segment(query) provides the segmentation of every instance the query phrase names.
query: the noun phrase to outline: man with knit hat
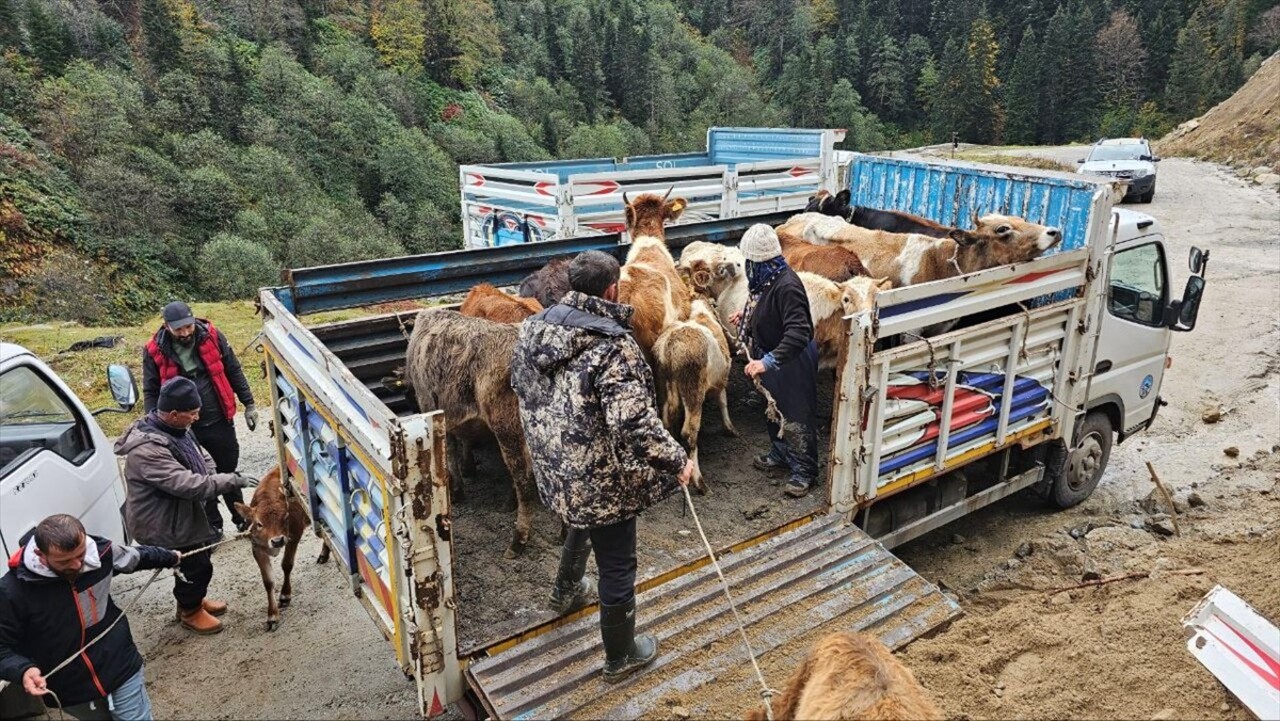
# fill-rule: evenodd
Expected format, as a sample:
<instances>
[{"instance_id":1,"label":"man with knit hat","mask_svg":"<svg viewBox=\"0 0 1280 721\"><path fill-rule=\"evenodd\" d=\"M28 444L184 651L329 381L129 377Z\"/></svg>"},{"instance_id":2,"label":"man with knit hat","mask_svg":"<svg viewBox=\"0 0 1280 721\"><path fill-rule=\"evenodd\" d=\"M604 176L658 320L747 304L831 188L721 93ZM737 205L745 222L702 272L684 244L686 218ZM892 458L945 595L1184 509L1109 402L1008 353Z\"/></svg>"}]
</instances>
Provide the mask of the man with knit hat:
<instances>
[{"instance_id":1,"label":"man with knit hat","mask_svg":"<svg viewBox=\"0 0 1280 721\"><path fill-rule=\"evenodd\" d=\"M204 501L257 484L258 480L235 473L216 473L209 453L198 445L190 429L200 418L202 406L201 395L195 382L179 375L161 385L154 410L128 428L115 445L116 453L125 457L125 476L128 487L125 516L128 530L136 542L174 549L184 553L173 592L182 626L201 635L221 632L222 624L216 617L226 612L227 603L205 598L213 572L210 551L190 553L217 540L221 535L213 529L204 510Z\"/></svg>"},{"instance_id":2,"label":"man with knit hat","mask_svg":"<svg viewBox=\"0 0 1280 721\"><path fill-rule=\"evenodd\" d=\"M766 417L771 446L769 452L754 459L753 466L773 476L790 473L784 493L797 498L807 495L818 475L817 436L817 350L807 294L800 277L786 264L776 232L769 225L755 224L745 232L739 244L745 258L749 297L746 306L731 319L739 328L739 339L750 352L751 359L745 368L746 376L759 379L775 400L784 420L783 429Z\"/></svg>"},{"instance_id":3,"label":"man with knit hat","mask_svg":"<svg viewBox=\"0 0 1280 721\"><path fill-rule=\"evenodd\" d=\"M147 413L155 409L161 384L181 375L196 382L202 402L202 414L191 430L196 440L211 456L219 473L233 473L238 470L239 446L234 423L237 398L244 407L246 425L251 432L257 427L257 412L253 395L240 363L225 336L219 332L209 320L196 318L187 303L175 300L164 307L163 322L143 351L143 407ZM245 500L238 490L222 497L238 530L245 531L246 523L234 506ZM205 502L205 509L211 526L221 534L223 521L216 496Z\"/></svg>"}]
</instances>

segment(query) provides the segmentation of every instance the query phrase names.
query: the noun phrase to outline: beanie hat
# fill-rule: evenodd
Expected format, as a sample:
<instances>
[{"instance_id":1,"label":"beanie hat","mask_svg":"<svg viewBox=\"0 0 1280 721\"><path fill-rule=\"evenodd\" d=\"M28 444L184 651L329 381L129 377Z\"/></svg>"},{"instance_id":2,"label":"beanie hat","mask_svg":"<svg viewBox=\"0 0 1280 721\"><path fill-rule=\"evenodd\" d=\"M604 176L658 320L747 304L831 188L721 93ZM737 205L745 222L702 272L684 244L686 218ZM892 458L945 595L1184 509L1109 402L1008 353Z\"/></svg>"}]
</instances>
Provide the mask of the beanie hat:
<instances>
[{"instance_id":1,"label":"beanie hat","mask_svg":"<svg viewBox=\"0 0 1280 721\"><path fill-rule=\"evenodd\" d=\"M195 410L201 408L201 400L198 388L194 381L182 376L177 376L164 383L160 389L156 409L162 412Z\"/></svg>"},{"instance_id":2,"label":"beanie hat","mask_svg":"<svg viewBox=\"0 0 1280 721\"><path fill-rule=\"evenodd\" d=\"M767 261L782 255L780 242L773 228L765 224L757 224L750 227L743 235L740 241L740 248L746 260L757 262Z\"/></svg>"}]
</instances>

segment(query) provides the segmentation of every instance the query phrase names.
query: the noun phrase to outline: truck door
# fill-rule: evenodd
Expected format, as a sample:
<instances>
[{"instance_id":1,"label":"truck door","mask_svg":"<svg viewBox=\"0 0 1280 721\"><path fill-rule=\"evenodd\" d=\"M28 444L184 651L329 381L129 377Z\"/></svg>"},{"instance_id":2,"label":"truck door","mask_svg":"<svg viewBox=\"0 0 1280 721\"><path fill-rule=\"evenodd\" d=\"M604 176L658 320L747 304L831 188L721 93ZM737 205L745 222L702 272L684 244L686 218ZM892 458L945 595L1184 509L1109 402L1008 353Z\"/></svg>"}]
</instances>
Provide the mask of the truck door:
<instances>
[{"instance_id":1,"label":"truck door","mask_svg":"<svg viewBox=\"0 0 1280 721\"><path fill-rule=\"evenodd\" d=\"M0 501L0 536L7 554L16 550L19 538L47 516L65 512L79 517L91 533L104 535L122 543L120 502L114 491L118 474L114 456L101 433L94 434L89 415L35 365L16 364L0 373Z\"/></svg>"},{"instance_id":2,"label":"truck door","mask_svg":"<svg viewBox=\"0 0 1280 721\"><path fill-rule=\"evenodd\" d=\"M1107 305L1103 318L1089 405L1096 407L1113 401L1120 406L1122 415L1120 427L1115 430L1123 434L1137 430L1151 419L1159 394L1172 332L1164 325L1164 309L1168 303L1169 285L1163 245L1158 235L1123 246L1112 256L1108 280Z\"/></svg>"}]
</instances>

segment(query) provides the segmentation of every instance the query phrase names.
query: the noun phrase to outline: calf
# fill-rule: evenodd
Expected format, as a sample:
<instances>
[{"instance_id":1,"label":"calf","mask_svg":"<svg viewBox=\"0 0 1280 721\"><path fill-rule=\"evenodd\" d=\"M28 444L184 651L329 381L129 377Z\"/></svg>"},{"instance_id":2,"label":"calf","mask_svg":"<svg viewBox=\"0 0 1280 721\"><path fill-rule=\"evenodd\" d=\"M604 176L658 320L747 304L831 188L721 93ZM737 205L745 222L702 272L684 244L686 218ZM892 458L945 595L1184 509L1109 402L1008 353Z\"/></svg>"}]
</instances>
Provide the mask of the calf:
<instances>
[{"instance_id":1,"label":"calf","mask_svg":"<svg viewBox=\"0 0 1280 721\"><path fill-rule=\"evenodd\" d=\"M558 303L570 289L568 274L568 268L571 258L564 257L552 260L540 269L524 279L519 286L518 295L522 297L535 299L545 308Z\"/></svg>"},{"instance_id":2,"label":"calf","mask_svg":"<svg viewBox=\"0 0 1280 721\"><path fill-rule=\"evenodd\" d=\"M298 545L304 531L310 523L303 503L297 496L286 492L279 467L275 467L266 474L253 494L251 504L235 503L236 511L248 522L253 555L258 566L267 595L267 631L274 631L280 623L280 608L287 607L291 601L291 575ZM277 601L272 561L284 549L281 565L284 577ZM325 545L317 562L323 563L328 560L329 548Z\"/></svg>"},{"instance_id":3,"label":"calf","mask_svg":"<svg viewBox=\"0 0 1280 721\"><path fill-rule=\"evenodd\" d=\"M789 233L779 233L778 237L781 245L783 255L788 265L797 272L810 272L836 282L844 281L855 276L866 275L866 270L855 253L841 246L813 244Z\"/></svg>"},{"instance_id":4,"label":"calf","mask_svg":"<svg viewBox=\"0 0 1280 721\"><path fill-rule=\"evenodd\" d=\"M805 209L806 212L816 212L826 215L840 218L854 225L873 230L883 230L896 233L915 233L939 238L948 237L954 228L940 224L923 217L901 211L877 209L850 205L850 191L846 189L832 196L825 191L821 191L811 199Z\"/></svg>"},{"instance_id":5,"label":"calf","mask_svg":"<svg viewBox=\"0 0 1280 721\"><path fill-rule=\"evenodd\" d=\"M946 718L908 668L895 658L881 642L862 634L839 632L820 638L791 677L784 692L772 700L772 719L835 720L867 719L876 721L941 720ZM756 708L746 717L753 721L767 719L763 709Z\"/></svg>"},{"instance_id":6,"label":"calf","mask_svg":"<svg viewBox=\"0 0 1280 721\"><path fill-rule=\"evenodd\" d=\"M688 203L682 198L667 200L667 195L644 194L631 201L624 196L627 226L632 240L618 285L618 301L633 307L632 328L634 336L651 361L653 347L661 333L673 323L688 318L691 298L688 288L681 279L665 240L664 223L677 220Z\"/></svg>"},{"instance_id":7,"label":"calf","mask_svg":"<svg viewBox=\"0 0 1280 721\"><path fill-rule=\"evenodd\" d=\"M724 327L732 328L730 321L732 315L744 309L749 295L745 271L745 260L739 248L700 241L696 241L687 245L682 253L678 269L687 286L696 294L706 297L714 301L716 312ZM736 338L730 338L731 345L736 343Z\"/></svg>"},{"instance_id":8,"label":"calf","mask_svg":"<svg viewBox=\"0 0 1280 721\"><path fill-rule=\"evenodd\" d=\"M518 323L542 310L543 306L536 298L518 297L505 293L488 283L483 283L472 288L460 306L459 312L465 316L481 318L503 323Z\"/></svg>"},{"instance_id":9,"label":"calf","mask_svg":"<svg viewBox=\"0 0 1280 721\"><path fill-rule=\"evenodd\" d=\"M404 377L411 388L422 412L443 410L447 429L448 471L453 485L463 476L461 441L475 441L491 433L497 442L515 491L517 517L512 541L505 554L508 559L515 558L528 542L531 530L535 488L519 415L517 398L511 386L510 363L519 333L518 326L463 316L459 312L443 309L427 309L419 313L409 340Z\"/></svg>"},{"instance_id":10,"label":"calf","mask_svg":"<svg viewBox=\"0 0 1280 721\"><path fill-rule=\"evenodd\" d=\"M818 343L820 368L834 368L838 359L839 349L845 341L845 316L873 309L877 292L890 289L892 285L888 279L876 279L860 276L838 283L812 273L800 272L799 276L805 287L810 306L810 313L814 326L814 336Z\"/></svg>"},{"instance_id":11,"label":"calf","mask_svg":"<svg viewBox=\"0 0 1280 721\"><path fill-rule=\"evenodd\" d=\"M683 409L684 419L680 436L697 469L697 449L704 401L709 393L715 393L726 432L734 436L738 435L729 415L727 393L732 358L725 334L718 319L706 300L692 300L689 320L676 322L660 335L653 348L659 376L663 385L663 422L674 435L678 413ZM701 495L707 492L700 470L696 470L692 485Z\"/></svg>"}]
</instances>

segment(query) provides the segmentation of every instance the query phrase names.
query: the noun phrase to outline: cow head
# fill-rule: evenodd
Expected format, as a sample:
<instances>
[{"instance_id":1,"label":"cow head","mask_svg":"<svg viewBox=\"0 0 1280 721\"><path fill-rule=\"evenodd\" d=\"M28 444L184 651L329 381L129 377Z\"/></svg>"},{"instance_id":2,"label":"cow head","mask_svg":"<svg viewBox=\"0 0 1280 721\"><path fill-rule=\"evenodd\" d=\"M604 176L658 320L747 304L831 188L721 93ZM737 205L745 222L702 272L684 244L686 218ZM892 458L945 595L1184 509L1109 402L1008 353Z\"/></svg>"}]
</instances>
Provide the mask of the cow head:
<instances>
[{"instance_id":1,"label":"cow head","mask_svg":"<svg viewBox=\"0 0 1280 721\"><path fill-rule=\"evenodd\" d=\"M810 199L804 210L808 212L815 212L830 216L844 218L847 222L852 217L854 208L850 206L851 192L847 189L840 191L833 196L824 189Z\"/></svg>"},{"instance_id":2,"label":"cow head","mask_svg":"<svg viewBox=\"0 0 1280 721\"><path fill-rule=\"evenodd\" d=\"M1025 262L1041 255L1061 242L1064 236L1059 228L1031 223L1019 217L991 213L980 218L975 214L974 221L975 227L974 234L980 238L994 241L991 248L1001 256L1001 263Z\"/></svg>"},{"instance_id":3,"label":"cow head","mask_svg":"<svg viewBox=\"0 0 1280 721\"><path fill-rule=\"evenodd\" d=\"M415 409L419 408L414 390L405 377L405 368L402 366L393 370L391 375L382 377L380 381L383 388L394 394L403 394L407 402Z\"/></svg>"},{"instance_id":4,"label":"cow head","mask_svg":"<svg viewBox=\"0 0 1280 721\"><path fill-rule=\"evenodd\" d=\"M254 546L264 551L271 556L276 556L288 543L288 499L279 478L279 469L275 468L267 475L255 492L252 506L239 502L235 503L236 510L249 524L249 536Z\"/></svg>"},{"instance_id":5,"label":"cow head","mask_svg":"<svg viewBox=\"0 0 1280 721\"><path fill-rule=\"evenodd\" d=\"M879 292L892 289L892 282L887 278L881 278L875 279L862 276L857 276L840 284L842 292L841 301L845 315L850 315L873 309L876 296Z\"/></svg>"},{"instance_id":6,"label":"cow head","mask_svg":"<svg viewBox=\"0 0 1280 721\"><path fill-rule=\"evenodd\" d=\"M623 197L625 204L626 223L627 229L633 238L643 236L665 238L663 228L666 223L676 221L687 206L687 201L683 198L668 199L672 191L669 189L663 197L655 194L643 194L631 201L624 192Z\"/></svg>"}]
</instances>

